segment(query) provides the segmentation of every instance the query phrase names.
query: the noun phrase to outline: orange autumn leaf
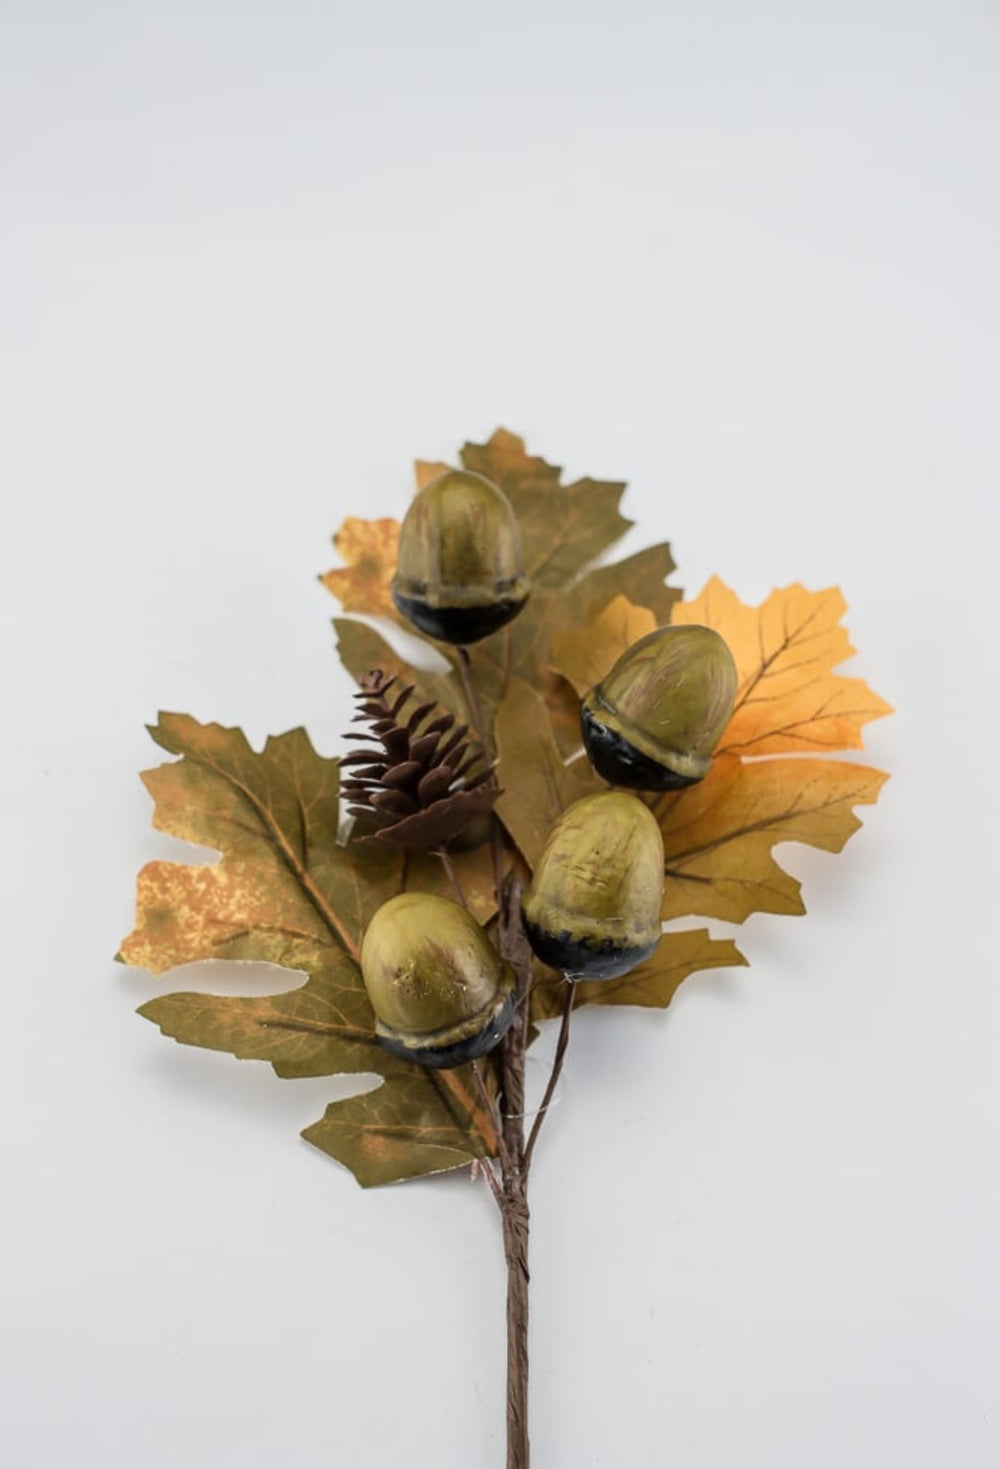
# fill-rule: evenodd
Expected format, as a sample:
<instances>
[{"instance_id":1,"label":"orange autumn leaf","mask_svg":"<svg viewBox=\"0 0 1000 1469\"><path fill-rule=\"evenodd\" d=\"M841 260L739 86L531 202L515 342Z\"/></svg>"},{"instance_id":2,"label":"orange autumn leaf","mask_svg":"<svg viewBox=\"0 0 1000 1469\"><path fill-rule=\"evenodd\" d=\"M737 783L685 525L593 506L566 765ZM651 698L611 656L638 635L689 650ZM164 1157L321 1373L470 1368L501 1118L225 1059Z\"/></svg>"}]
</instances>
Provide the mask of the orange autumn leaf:
<instances>
[{"instance_id":1,"label":"orange autumn leaf","mask_svg":"<svg viewBox=\"0 0 1000 1469\"><path fill-rule=\"evenodd\" d=\"M799 882L777 862L772 849L779 843L798 842L832 852L840 851L861 824L853 807L873 803L888 776L867 766L827 759L744 760L731 756L717 756L705 780L687 789L658 797L652 806L664 837L666 880L661 914L665 920L696 914L740 923L753 912L804 914Z\"/></svg>"},{"instance_id":2,"label":"orange autumn leaf","mask_svg":"<svg viewBox=\"0 0 1000 1469\"><path fill-rule=\"evenodd\" d=\"M744 604L717 576L712 578L697 598L674 605L671 622L712 626L725 639L736 661L739 683L734 713L719 745L719 752L765 755L862 748L861 729L865 723L891 712L891 707L860 679L837 674L832 671L855 652L841 623L847 605L838 587L812 592L798 584L774 591L758 608Z\"/></svg>"},{"instance_id":3,"label":"orange autumn leaf","mask_svg":"<svg viewBox=\"0 0 1000 1469\"><path fill-rule=\"evenodd\" d=\"M874 802L886 776L868 767L810 757L860 747L863 724L890 711L889 705L859 680L834 671L853 651L841 621L846 606L838 589L810 592L798 584L772 593L760 607L746 605L716 577L697 598L674 605L671 622L704 624L719 632L734 653L739 681L735 709L704 782L651 800L664 836L667 880L663 908L664 920L695 914L739 922L755 911L803 913L799 882L777 862L772 850L781 842L799 842L832 851L839 850L860 824L853 807ZM619 594L582 625L562 630L553 642L553 665L581 694L607 674L626 648L654 628L653 614ZM776 760L754 758L775 755L799 757Z\"/></svg>"},{"instance_id":4,"label":"orange autumn leaf","mask_svg":"<svg viewBox=\"0 0 1000 1469\"><path fill-rule=\"evenodd\" d=\"M378 616L394 616L395 612L391 597L390 586L397 562L399 523L390 517L371 521L349 515L333 538L335 548L347 564L344 568L333 568L320 577L322 584L339 600L346 611Z\"/></svg>"},{"instance_id":5,"label":"orange autumn leaf","mask_svg":"<svg viewBox=\"0 0 1000 1469\"><path fill-rule=\"evenodd\" d=\"M860 824L853 807L874 802L887 776L873 768L813 756L862 746L862 725L891 711L889 705L859 680L833 672L853 651L841 622L846 603L837 588L812 593L798 584L772 592L759 607L748 606L717 578L712 578L698 598L674 606L672 622L709 625L727 641L736 662L739 681L734 713L721 739L708 777L696 786L658 797L653 804L664 836L667 879L662 913L665 919L694 913L740 922L754 911L803 913L800 885L776 860L772 849L781 842L798 842L838 852ZM776 754L801 758L757 759Z\"/></svg>"},{"instance_id":6,"label":"orange autumn leaf","mask_svg":"<svg viewBox=\"0 0 1000 1469\"><path fill-rule=\"evenodd\" d=\"M416 487L418 492L450 470L452 466L440 461L432 461L416 460L414 464Z\"/></svg>"}]
</instances>

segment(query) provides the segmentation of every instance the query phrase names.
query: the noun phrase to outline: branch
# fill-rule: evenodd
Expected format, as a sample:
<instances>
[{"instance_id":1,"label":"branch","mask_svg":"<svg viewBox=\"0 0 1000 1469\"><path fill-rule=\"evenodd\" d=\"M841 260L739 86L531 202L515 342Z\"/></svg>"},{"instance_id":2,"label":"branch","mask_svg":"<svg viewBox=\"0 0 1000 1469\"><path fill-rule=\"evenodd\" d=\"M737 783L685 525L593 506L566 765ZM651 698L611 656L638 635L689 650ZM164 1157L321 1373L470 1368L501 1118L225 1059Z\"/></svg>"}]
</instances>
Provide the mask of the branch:
<instances>
[{"instance_id":1,"label":"branch","mask_svg":"<svg viewBox=\"0 0 1000 1469\"><path fill-rule=\"evenodd\" d=\"M533 1152L543 1121L550 1106L563 1065L569 1041L571 1021L575 997L575 988L573 980L566 978L566 995L551 1073L541 1104L533 1124L524 1153L524 1170L528 1170Z\"/></svg>"}]
</instances>

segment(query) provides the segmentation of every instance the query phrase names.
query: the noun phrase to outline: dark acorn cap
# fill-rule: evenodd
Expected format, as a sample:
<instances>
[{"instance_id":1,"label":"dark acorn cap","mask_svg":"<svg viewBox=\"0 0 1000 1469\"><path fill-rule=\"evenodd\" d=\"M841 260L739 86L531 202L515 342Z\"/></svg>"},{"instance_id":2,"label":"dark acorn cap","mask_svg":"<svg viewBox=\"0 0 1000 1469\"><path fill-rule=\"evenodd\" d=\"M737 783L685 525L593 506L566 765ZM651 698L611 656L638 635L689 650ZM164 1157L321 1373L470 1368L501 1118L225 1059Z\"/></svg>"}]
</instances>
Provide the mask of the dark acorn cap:
<instances>
[{"instance_id":1,"label":"dark acorn cap","mask_svg":"<svg viewBox=\"0 0 1000 1469\"><path fill-rule=\"evenodd\" d=\"M582 798L567 809L554 827L524 897L522 911L529 940L537 956L572 979L609 979L628 972L652 953L661 938L660 913L664 881L664 853L661 832L650 810L636 797L624 791L608 791Z\"/></svg>"},{"instance_id":2,"label":"dark acorn cap","mask_svg":"<svg viewBox=\"0 0 1000 1469\"><path fill-rule=\"evenodd\" d=\"M659 628L628 648L604 680L589 691L582 702L581 719L584 742L594 768L612 784L653 791L677 789L702 779L710 767L712 753L731 716L739 679L729 647L714 630L696 625L678 625Z\"/></svg>"},{"instance_id":3,"label":"dark acorn cap","mask_svg":"<svg viewBox=\"0 0 1000 1469\"><path fill-rule=\"evenodd\" d=\"M365 934L360 955L363 979L376 1016L376 1036L382 1045L396 1055L432 1068L451 1068L484 1054L497 1044L514 1018L515 978L512 967L499 957L479 923L460 905L433 895L414 892L401 894L385 903L376 913Z\"/></svg>"},{"instance_id":4,"label":"dark acorn cap","mask_svg":"<svg viewBox=\"0 0 1000 1469\"><path fill-rule=\"evenodd\" d=\"M400 613L429 636L459 645L475 642L499 629L522 609L531 587L523 571L519 528L511 506L503 492L485 477L468 471L448 471L419 492L411 503L400 529L398 563L392 586L392 597Z\"/></svg>"}]
</instances>

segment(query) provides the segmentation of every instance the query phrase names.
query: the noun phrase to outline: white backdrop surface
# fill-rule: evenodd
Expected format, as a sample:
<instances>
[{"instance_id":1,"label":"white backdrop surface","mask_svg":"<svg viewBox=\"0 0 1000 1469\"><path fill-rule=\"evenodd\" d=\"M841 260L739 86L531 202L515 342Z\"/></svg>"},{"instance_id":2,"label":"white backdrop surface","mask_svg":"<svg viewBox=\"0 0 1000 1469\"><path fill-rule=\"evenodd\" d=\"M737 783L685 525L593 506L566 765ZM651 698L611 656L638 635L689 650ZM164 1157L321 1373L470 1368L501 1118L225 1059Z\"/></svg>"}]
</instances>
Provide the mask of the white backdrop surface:
<instances>
[{"instance_id":1,"label":"white backdrop surface","mask_svg":"<svg viewBox=\"0 0 1000 1469\"><path fill-rule=\"evenodd\" d=\"M456 1178L368 1193L296 1135L352 1082L278 1082L267 1066L169 1045L132 1008L166 986L110 962L132 919L135 870L179 845L153 833L137 770L157 761L141 727L160 706L243 726L253 741L302 722L330 754L348 715L348 683L332 653L331 600L316 582L343 514L400 514L414 456L439 460L503 422L573 474L628 478L634 545L669 537L687 589L716 571L750 600L791 581L844 587L858 657L852 663L899 711L871 729L867 757L894 777L842 857L785 847L810 911L806 919L753 918L738 933L752 968L693 977L667 1013L583 1014L534 1176L533 1441L538 1469L731 1469L993 1467L1000 1456L998 1218L996 615L1000 11L985 3L439 3L132 3L2 0L0 18L3 759L5 946L0 1447L18 1469L97 1465L491 1469L503 1462L502 1260L489 1197ZM182 986L218 987L204 968Z\"/></svg>"}]
</instances>

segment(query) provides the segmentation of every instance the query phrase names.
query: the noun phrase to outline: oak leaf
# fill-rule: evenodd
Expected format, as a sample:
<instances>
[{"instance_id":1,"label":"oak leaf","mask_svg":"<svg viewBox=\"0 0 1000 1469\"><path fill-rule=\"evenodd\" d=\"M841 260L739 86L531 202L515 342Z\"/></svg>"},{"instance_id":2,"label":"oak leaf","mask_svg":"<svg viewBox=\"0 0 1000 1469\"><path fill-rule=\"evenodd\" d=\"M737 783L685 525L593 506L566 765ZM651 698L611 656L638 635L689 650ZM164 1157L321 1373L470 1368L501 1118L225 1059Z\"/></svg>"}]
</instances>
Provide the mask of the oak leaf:
<instances>
[{"instance_id":1,"label":"oak leaf","mask_svg":"<svg viewBox=\"0 0 1000 1469\"><path fill-rule=\"evenodd\" d=\"M585 478L568 485L561 484L561 470L536 456L527 456L523 439L499 428L485 445L467 443L459 455L464 468L477 472L498 484L512 504L520 528L525 570L534 587L565 586L587 565L622 536L631 524L618 510L625 483Z\"/></svg>"},{"instance_id":2,"label":"oak leaf","mask_svg":"<svg viewBox=\"0 0 1000 1469\"><path fill-rule=\"evenodd\" d=\"M696 971L746 965L747 961L731 940L712 938L704 928L667 932L661 939L654 954L645 962L627 974L611 980L575 982L574 991L574 1009L586 1005L625 1005L659 1008L667 1007L683 981ZM535 1022L560 1016L563 1008L565 991L563 978L542 967L531 993L531 1017Z\"/></svg>"},{"instance_id":3,"label":"oak leaf","mask_svg":"<svg viewBox=\"0 0 1000 1469\"><path fill-rule=\"evenodd\" d=\"M392 1057L375 1040L372 1014L357 963L362 935L376 909L403 886L403 857L339 845L338 762L318 755L301 729L271 739L256 753L239 730L200 724L186 716L164 714L151 732L157 743L180 758L143 776L155 802L154 823L161 831L217 849L222 858L214 864L151 863L140 873L137 925L122 945L120 958L158 974L179 965L216 958L274 963L308 976L300 988L262 999L178 993L151 1000L140 1012L178 1040L270 1062L280 1076L370 1072L393 1084L391 1139L376 1142L386 1107L380 1088L351 1100L351 1118L371 1114L369 1130L321 1128L311 1138L351 1168L362 1182L387 1180L464 1164L492 1150L496 1134L463 1067L440 1077ZM440 890L445 878L436 864L425 858L410 861L406 877L427 891ZM451 1130L448 1159L437 1142L427 1143L427 1118L444 1116ZM410 1113L399 1115L399 1098L407 1097ZM324 1120L337 1116L335 1102Z\"/></svg>"},{"instance_id":4,"label":"oak leaf","mask_svg":"<svg viewBox=\"0 0 1000 1469\"><path fill-rule=\"evenodd\" d=\"M648 608L636 606L624 595L619 594L612 598L593 620L583 626L560 632L553 640L553 665L573 686L581 696L605 677L619 657L635 642L655 630L658 621Z\"/></svg>"},{"instance_id":5,"label":"oak leaf","mask_svg":"<svg viewBox=\"0 0 1000 1469\"><path fill-rule=\"evenodd\" d=\"M545 701L537 691L521 680L513 680L500 707L496 723L499 782L503 790L496 811L530 867L535 867L552 828L563 811L576 800L605 788L602 782L585 759L566 765L556 745Z\"/></svg>"}]
</instances>

